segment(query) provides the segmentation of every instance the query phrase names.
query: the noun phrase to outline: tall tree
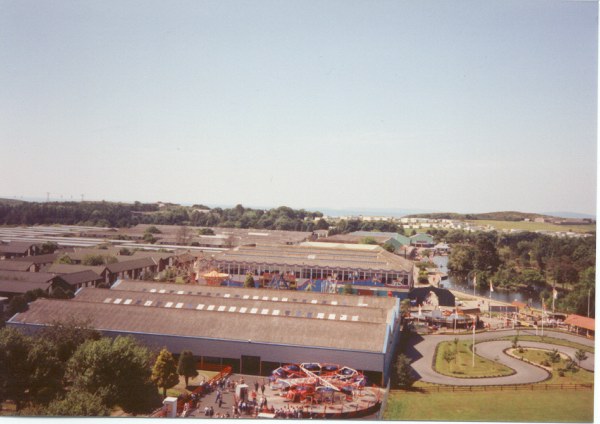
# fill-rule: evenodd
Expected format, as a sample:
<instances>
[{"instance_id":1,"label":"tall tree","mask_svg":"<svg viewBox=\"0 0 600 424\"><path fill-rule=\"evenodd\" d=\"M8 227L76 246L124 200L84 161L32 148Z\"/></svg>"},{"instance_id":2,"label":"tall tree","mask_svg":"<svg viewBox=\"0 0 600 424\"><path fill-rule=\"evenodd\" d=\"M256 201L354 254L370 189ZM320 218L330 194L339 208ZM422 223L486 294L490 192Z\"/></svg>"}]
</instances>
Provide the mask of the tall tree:
<instances>
[{"instance_id":1,"label":"tall tree","mask_svg":"<svg viewBox=\"0 0 600 424\"><path fill-rule=\"evenodd\" d=\"M23 403L26 399L30 380L30 370L29 365L26 359L32 343L30 338L25 336L16 330L11 328L3 328L0 332L0 400L10 399L14 401L16 406L17 411L20 410Z\"/></svg>"},{"instance_id":2,"label":"tall tree","mask_svg":"<svg viewBox=\"0 0 600 424\"><path fill-rule=\"evenodd\" d=\"M150 381L151 363L151 355L147 348L140 345L131 337L118 336L114 339L104 338L97 340L87 340L77 349L69 361L67 367L67 376L73 383L73 390L81 390L94 394L100 398L105 406L112 407L118 405L126 412L135 414L150 412L155 406L160 404L156 387Z\"/></svg>"},{"instance_id":3,"label":"tall tree","mask_svg":"<svg viewBox=\"0 0 600 424\"><path fill-rule=\"evenodd\" d=\"M199 376L196 367L196 362L194 358L193 353L189 350L185 350L180 354L177 370L178 375L184 376L185 380L186 388L189 382L189 378Z\"/></svg>"},{"instance_id":4,"label":"tall tree","mask_svg":"<svg viewBox=\"0 0 600 424\"><path fill-rule=\"evenodd\" d=\"M159 387L162 387L163 391L163 397L166 397L166 390L176 385L179 381L179 377L177 371L177 362L171 353L165 348L163 348L157 358L152 371L151 381Z\"/></svg>"},{"instance_id":5,"label":"tall tree","mask_svg":"<svg viewBox=\"0 0 600 424\"><path fill-rule=\"evenodd\" d=\"M397 383L399 387L405 388L409 388L415 383L416 379L414 375L410 366L410 359L406 356L404 354L400 354L397 358L395 363L396 371Z\"/></svg>"}]
</instances>

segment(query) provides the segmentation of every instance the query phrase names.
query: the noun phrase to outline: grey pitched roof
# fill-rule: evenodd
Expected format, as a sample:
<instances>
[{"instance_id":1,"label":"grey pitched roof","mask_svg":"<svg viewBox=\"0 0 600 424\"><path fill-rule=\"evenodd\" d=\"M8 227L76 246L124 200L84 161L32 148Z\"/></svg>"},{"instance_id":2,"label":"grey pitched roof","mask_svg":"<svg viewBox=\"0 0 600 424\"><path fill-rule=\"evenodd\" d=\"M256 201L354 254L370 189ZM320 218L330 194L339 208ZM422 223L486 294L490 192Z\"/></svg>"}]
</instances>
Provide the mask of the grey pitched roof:
<instances>
[{"instance_id":1,"label":"grey pitched roof","mask_svg":"<svg viewBox=\"0 0 600 424\"><path fill-rule=\"evenodd\" d=\"M116 273L130 270L139 269L152 266L156 266L155 262L152 258L148 257L144 257L136 259L109 264L106 266L111 273Z\"/></svg>"},{"instance_id":2,"label":"grey pitched roof","mask_svg":"<svg viewBox=\"0 0 600 424\"><path fill-rule=\"evenodd\" d=\"M27 271L35 264L30 261L24 261L4 260L0 260L0 270L17 271Z\"/></svg>"}]
</instances>

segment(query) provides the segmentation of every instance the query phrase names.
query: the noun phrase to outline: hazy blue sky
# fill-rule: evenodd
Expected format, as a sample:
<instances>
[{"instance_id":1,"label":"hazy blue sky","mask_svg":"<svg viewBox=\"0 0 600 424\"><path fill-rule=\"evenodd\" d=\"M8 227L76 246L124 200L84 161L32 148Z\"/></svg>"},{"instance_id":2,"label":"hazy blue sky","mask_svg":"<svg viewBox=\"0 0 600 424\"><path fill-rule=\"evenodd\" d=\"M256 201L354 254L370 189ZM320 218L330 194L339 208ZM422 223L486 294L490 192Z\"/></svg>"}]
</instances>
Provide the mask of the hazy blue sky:
<instances>
[{"instance_id":1,"label":"hazy blue sky","mask_svg":"<svg viewBox=\"0 0 600 424\"><path fill-rule=\"evenodd\" d=\"M598 5L596 1L398 1L278 1L149 1L56 1L0 0L0 196L52 197L118 200L164 201L253 206L408 208L478 212L499 210L596 212Z\"/></svg>"}]
</instances>

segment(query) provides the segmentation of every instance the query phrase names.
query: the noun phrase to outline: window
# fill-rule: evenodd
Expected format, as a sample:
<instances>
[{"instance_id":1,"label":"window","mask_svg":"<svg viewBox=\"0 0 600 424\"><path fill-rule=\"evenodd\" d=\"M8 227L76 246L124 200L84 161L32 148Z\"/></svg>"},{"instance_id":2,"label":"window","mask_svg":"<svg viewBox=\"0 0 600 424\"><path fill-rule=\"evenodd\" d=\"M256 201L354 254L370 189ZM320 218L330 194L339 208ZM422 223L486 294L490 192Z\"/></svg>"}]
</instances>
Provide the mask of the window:
<instances>
[{"instance_id":1,"label":"window","mask_svg":"<svg viewBox=\"0 0 600 424\"><path fill-rule=\"evenodd\" d=\"M165 304L165 308L169 308L173 306L173 302L168 302Z\"/></svg>"},{"instance_id":2,"label":"window","mask_svg":"<svg viewBox=\"0 0 600 424\"><path fill-rule=\"evenodd\" d=\"M328 319L331 320L335 320L336 316L336 314L329 313L331 314L328 315Z\"/></svg>"},{"instance_id":3,"label":"window","mask_svg":"<svg viewBox=\"0 0 600 424\"><path fill-rule=\"evenodd\" d=\"M145 306L151 306L153 302L150 300L149 300L145 302L144 305Z\"/></svg>"},{"instance_id":4,"label":"window","mask_svg":"<svg viewBox=\"0 0 600 424\"><path fill-rule=\"evenodd\" d=\"M336 301L331 301L331 305L338 305L338 302Z\"/></svg>"},{"instance_id":5,"label":"window","mask_svg":"<svg viewBox=\"0 0 600 424\"><path fill-rule=\"evenodd\" d=\"M296 311L296 312L295 316L297 317L301 317L302 315L302 311Z\"/></svg>"},{"instance_id":6,"label":"window","mask_svg":"<svg viewBox=\"0 0 600 424\"><path fill-rule=\"evenodd\" d=\"M277 301L280 299L277 297L273 297L271 300L276 302Z\"/></svg>"},{"instance_id":7,"label":"window","mask_svg":"<svg viewBox=\"0 0 600 424\"><path fill-rule=\"evenodd\" d=\"M230 308L229 306L228 312L235 312L237 308L235 306L231 306Z\"/></svg>"},{"instance_id":8,"label":"window","mask_svg":"<svg viewBox=\"0 0 600 424\"><path fill-rule=\"evenodd\" d=\"M184 303L180 302L181 303L177 303L175 306L175 308L178 308L179 309L183 307Z\"/></svg>"},{"instance_id":9,"label":"window","mask_svg":"<svg viewBox=\"0 0 600 424\"><path fill-rule=\"evenodd\" d=\"M118 299L115 299L113 303L116 304L120 304L122 301L122 299L120 298L116 298Z\"/></svg>"},{"instance_id":10,"label":"window","mask_svg":"<svg viewBox=\"0 0 600 424\"><path fill-rule=\"evenodd\" d=\"M209 311L213 311L215 309L215 305L209 305L207 309Z\"/></svg>"},{"instance_id":11,"label":"window","mask_svg":"<svg viewBox=\"0 0 600 424\"><path fill-rule=\"evenodd\" d=\"M324 317L324 313L318 313L317 315L317 319L323 319Z\"/></svg>"},{"instance_id":12,"label":"window","mask_svg":"<svg viewBox=\"0 0 600 424\"><path fill-rule=\"evenodd\" d=\"M241 307L239 311L241 313L245 313L247 310L247 308L245 307Z\"/></svg>"},{"instance_id":13,"label":"window","mask_svg":"<svg viewBox=\"0 0 600 424\"><path fill-rule=\"evenodd\" d=\"M112 300L112 298L106 298L103 303L110 303Z\"/></svg>"},{"instance_id":14,"label":"window","mask_svg":"<svg viewBox=\"0 0 600 424\"><path fill-rule=\"evenodd\" d=\"M280 300L283 302L287 302L288 300L288 298L285 298L285 297Z\"/></svg>"},{"instance_id":15,"label":"window","mask_svg":"<svg viewBox=\"0 0 600 424\"><path fill-rule=\"evenodd\" d=\"M195 308L198 310L203 310L205 306L204 304L200 304Z\"/></svg>"},{"instance_id":16,"label":"window","mask_svg":"<svg viewBox=\"0 0 600 424\"><path fill-rule=\"evenodd\" d=\"M262 309L261 312L262 315L267 315L269 312L269 310L267 309Z\"/></svg>"},{"instance_id":17,"label":"window","mask_svg":"<svg viewBox=\"0 0 600 424\"><path fill-rule=\"evenodd\" d=\"M280 314L280 310L273 310L272 315L277 316Z\"/></svg>"},{"instance_id":18,"label":"window","mask_svg":"<svg viewBox=\"0 0 600 424\"><path fill-rule=\"evenodd\" d=\"M286 310L285 312L285 316L290 316L291 312L290 310Z\"/></svg>"},{"instance_id":19,"label":"window","mask_svg":"<svg viewBox=\"0 0 600 424\"><path fill-rule=\"evenodd\" d=\"M311 301L312 304L316 304L319 302L315 299L314 299L312 300Z\"/></svg>"},{"instance_id":20,"label":"window","mask_svg":"<svg viewBox=\"0 0 600 424\"><path fill-rule=\"evenodd\" d=\"M307 314L307 318L312 318L313 317L313 313L312 312L308 312Z\"/></svg>"},{"instance_id":21,"label":"window","mask_svg":"<svg viewBox=\"0 0 600 424\"><path fill-rule=\"evenodd\" d=\"M231 295L228 293L224 295L224 298L230 298Z\"/></svg>"},{"instance_id":22,"label":"window","mask_svg":"<svg viewBox=\"0 0 600 424\"><path fill-rule=\"evenodd\" d=\"M156 293L157 290L153 288L153 289L150 290L151 293Z\"/></svg>"},{"instance_id":23,"label":"window","mask_svg":"<svg viewBox=\"0 0 600 424\"><path fill-rule=\"evenodd\" d=\"M132 299L126 299L124 302L125 305L128 305L132 303Z\"/></svg>"},{"instance_id":24,"label":"window","mask_svg":"<svg viewBox=\"0 0 600 424\"><path fill-rule=\"evenodd\" d=\"M347 316L346 314L342 314L341 316L340 314L340 319L341 321L345 321L347 320Z\"/></svg>"},{"instance_id":25,"label":"window","mask_svg":"<svg viewBox=\"0 0 600 424\"><path fill-rule=\"evenodd\" d=\"M158 291L160 292L159 293L163 294L166 293L166 290L162 289Z\"/></svg>"},{"instance_id":26,"label":"window","mask_svg":"<svg viewBox=\"0 0 600 424\"><path fill-rule=\"evenodd\" d=\"M250 311L251 314L256 314L258 310L258 308L252 308Z\"/></svg>"},{"instance_id":27,"label":"window","mask_svg":"<svg viewBox=\"0 0 600 424\"><path fill-rule=\"evenodd\" d=\"M354 321L358 321L359 317L355 315L354 317L353 315L351 320Z\"/></svg>"},{"instance_id":28,"label":"window","mask_svg":"<svg viewBox=\"0 0 600 424\"><path fill-rule=\"evenodd\" d=\"M177 292L177 294L182 295L185 293L183 292L185 291L181 290Z\"/></svg>"},{"instance_id":29,"label":"window","mask_svg":"<svg viewBox=\"0 0 600 424\"><path fill-rule=\"evenodd\" d=\"M245 295L244 294L243 299L249 299L250 296L249 295Z\"/></svg>"}]
</instances>

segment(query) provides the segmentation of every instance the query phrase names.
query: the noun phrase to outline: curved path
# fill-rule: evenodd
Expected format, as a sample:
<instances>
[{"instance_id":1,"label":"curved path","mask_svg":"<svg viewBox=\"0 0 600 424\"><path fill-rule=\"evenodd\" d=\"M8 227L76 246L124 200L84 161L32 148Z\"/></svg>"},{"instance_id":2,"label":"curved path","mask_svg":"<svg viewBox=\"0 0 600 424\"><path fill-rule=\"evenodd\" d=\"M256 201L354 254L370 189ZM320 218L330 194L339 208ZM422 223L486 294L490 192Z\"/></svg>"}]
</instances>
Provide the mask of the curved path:
<instances>
[{"instance_id":1,"label":"curved path","mask_svg":"<svg viewBox=\"0 0 600 424\"><path fill-rule=\"evenodd\" d=\"M456 338L460 340L472 340L472 335L439 335L423 336L413 335L411 342L405 353L414 360L410 365L423 381L439 384L454 385L498 385L535 383L545 380L549 374L543 369L507 355L502 351L512 345L511 341L504 341L492 340L502 337L518 335L535 335L535 331L523 330L503 330L499 331L479 333L475 335L477 346L477 354L489 359L496 361L511 368L517 372L509 376L482 378L461 378L444 376L433 370L433 358L437 344L444 341L450 341ZM566 333L546 331L545 336L576 342L583 345L594 347L594 341ZM546 343L520 341L519 344L524 347L538 347L548 349L554 348L574 358L575 349ZM588 353L588 359L582 362L582 367L590 370L594 370L594 354Z\"/></svg>"}]
</instances>

